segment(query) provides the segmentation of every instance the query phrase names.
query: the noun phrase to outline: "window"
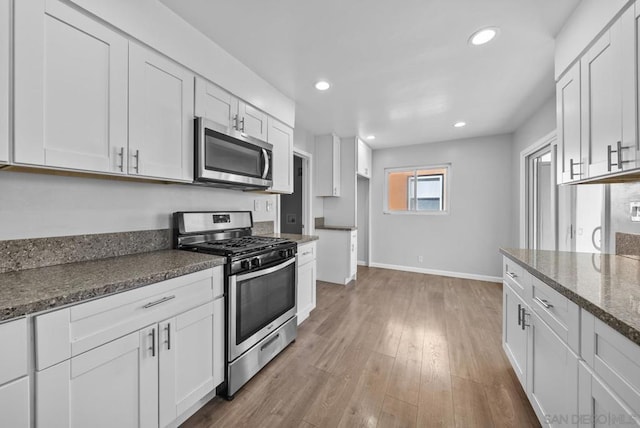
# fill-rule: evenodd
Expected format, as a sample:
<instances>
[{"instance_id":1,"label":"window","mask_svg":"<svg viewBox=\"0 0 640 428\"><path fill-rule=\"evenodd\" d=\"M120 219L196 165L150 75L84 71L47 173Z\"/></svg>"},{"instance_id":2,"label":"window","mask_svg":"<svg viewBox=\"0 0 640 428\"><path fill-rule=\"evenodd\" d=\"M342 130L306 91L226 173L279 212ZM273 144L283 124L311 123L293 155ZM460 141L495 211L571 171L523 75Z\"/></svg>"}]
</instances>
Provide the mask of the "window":
<instances>
[{"instance_id":1,"label":"window","mask_svg":"<svg viewBox=\"0 0 640 428\"><path fill-rule=\"evenodd\" d=\"M442 214L448 212L448 188L449 164L415 168L394 168L385 170L385 213L424 214Z\"/></svg>"}]
</instances>

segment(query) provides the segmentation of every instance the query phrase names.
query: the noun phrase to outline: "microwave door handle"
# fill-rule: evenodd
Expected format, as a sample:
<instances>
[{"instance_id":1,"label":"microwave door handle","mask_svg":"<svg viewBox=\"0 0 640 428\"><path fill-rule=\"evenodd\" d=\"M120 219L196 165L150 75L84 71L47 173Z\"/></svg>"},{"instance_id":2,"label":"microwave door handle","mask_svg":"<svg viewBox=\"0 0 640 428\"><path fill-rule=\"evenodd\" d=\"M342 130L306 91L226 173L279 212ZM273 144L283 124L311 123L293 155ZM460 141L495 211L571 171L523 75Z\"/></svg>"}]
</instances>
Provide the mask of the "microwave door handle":
<instances>
[{"instance_id":1,"label":"microwave door handle","mask_svg":"<svg viewBox=\"0 0 640 428\"><path fill-rule=\"evenodd\" d=\"M269 171L269 156L267 150L264 148L262 148L262 150L264 161L264 168L262 178L265 180Z\"/></svg>"}]
</instances>

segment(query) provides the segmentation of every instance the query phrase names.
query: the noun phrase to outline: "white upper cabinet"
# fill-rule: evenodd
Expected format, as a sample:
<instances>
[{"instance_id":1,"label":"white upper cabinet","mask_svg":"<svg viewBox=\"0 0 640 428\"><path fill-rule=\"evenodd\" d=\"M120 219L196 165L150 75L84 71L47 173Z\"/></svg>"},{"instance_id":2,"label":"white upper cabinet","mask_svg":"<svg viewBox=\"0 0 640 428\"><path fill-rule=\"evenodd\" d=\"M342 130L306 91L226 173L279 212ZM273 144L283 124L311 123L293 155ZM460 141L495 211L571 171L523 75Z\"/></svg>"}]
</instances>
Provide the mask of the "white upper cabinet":
<instances>
[{"instance_id":1,"label":"white upper cabinet","mask_svg":"<svg viewBox=\"0 0 640 428\"><path fill-rule=\"evenodd\" d=\"M315 188L316 192L315 196L340 196L341 182L341 142L338 136L332 134L328 135L317 136L315 140Z\"/></svg>"},{"instance_id":2,"label":"white upper cabinet","mask_svg":"<svg viewBox=\"0 0 640 428\"><path fill-rule=\"evenodd\" d=\"M15 162L19 163L103 172L126 173L126 161L124 153L127 143L127 82L128 43L125 38L72 8L58 1L46 1L37 1L15 1Z\"/></svg>"},{"instance_id":3,"label":"white upper cabinet","mask_svg":"<svg viewBox=\"0 0 640 428\"><path fill-rule=\"evenodd\" d=\"M357 138L357 174L364 177L369 178L371 177L372 161L372 151L370 147L364 142L361 139Z\"/></svg>"},{"instance_id":4,"label":"white upper cabinet","mask_svg":"<svg viewBox=\"0 0 640 428\"><path fill-rule=\"evenodd\" d=\"M272 160L273 174L272 172L273 185L269 190L273 192L292 194L294 190L293 178L293 129L275 119L268 117L268 142L273 145Z\"/></svg>"},{"instance_id":5,"label":"white upper cabinet","mask_svg":"<svg viewBox=\"0 0 640 428\"><path fill-rule=\"evenodd\" d=\"M581 103L580 80L580 62L578 62L556 83L556 90L558 137L558 183L564 183L581 179L583 170L581 156Z\"/></svg>"},{"instance_id":6,"label":"white upper cabinet","mask_svg":"<svg viewBox=\"0 0 640 428\"><path fill-rule=\"evenodd\" d=\"M248 135L259 139L263 141L267 141L267 119L268 115L249 104L239 99L238 104L238 114L235 120L235 125L236 129Z\"/></svg>"},{"instance_id":7,"label":"white upper cabinet","mask_svg":"<svg viewBox=\"0 0 640 428\"><path fill-rule=\"evenodd\" d=\"M9 93L10 47L10 23L11 19L10 10L10 0L0 0L0 163L9 162Z\"/></svg>"},{"instance_id":8,"label":"white upper cabinet","mask_svg":"<svg viewBox=\"0 0 640 428\"><path fill-rule=\"evenodd\" d=\"M191 72L163 56L131 42L129 60L130 95L129 102L129 173L149 177L193 181L193 155L194 77Z\"/></svg>"},{"instance_id":9,"label":"white upper cabinet","mask_svg":"<svg viewBox=\"0 0 640 428\"><path fill-rule=\"evenodd\" d=\"M587 175L593 177L635 168L636 146L636 115L635 100L636 96L635 77L635 23L634 8L631 7L599 38L581 59L582 77L582 149L586 162Z\"/></svg>"},{"instance_id":10,"label":"white upper cabinet","mask_svg":"<svg viewBox=\"0 0 640 428\"><path fill-rule=\"evenodd\" d=\"M228 132L233 126L237 116L238 104L238 99L226 91L200 77L196 77L195 82L195 116L202 117L222 125Z\"/></svg>"}]
</instances>

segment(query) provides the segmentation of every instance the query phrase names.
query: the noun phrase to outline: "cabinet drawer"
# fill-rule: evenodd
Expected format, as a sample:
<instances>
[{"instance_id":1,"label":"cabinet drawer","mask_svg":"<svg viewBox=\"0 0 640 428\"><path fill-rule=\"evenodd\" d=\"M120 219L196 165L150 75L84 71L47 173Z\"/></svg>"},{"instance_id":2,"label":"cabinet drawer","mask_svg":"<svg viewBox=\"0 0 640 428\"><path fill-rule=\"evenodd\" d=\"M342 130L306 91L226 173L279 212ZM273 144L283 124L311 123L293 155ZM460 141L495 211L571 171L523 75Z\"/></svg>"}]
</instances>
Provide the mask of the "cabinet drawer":
<instances>
[{"instance_id":1,"label":"cabinet drawer","mask_svg":"<svg viewBox=\"0 0 640 428\"><path fill-rule=\"evenodd\" d=\"M107 297L80 304L35 317L36 343L36 369L40 370L166 318L202 304L213 299L215 286L217 295L222 294L220 289L222 282L222 266L183 276Z\"/></svg>"},{"instance_id":2,"label":"cabinet drawer","mask_svg":"<svg viewBox=\"0 0 640 428\"><path fill-rule=\"evenodd\" d=\"M523 267L506 257L503 257L503 277L505 282L510 285L515 292L523 298L527 298L527 293L530 283L530 276Z\"/></svg>"},{"instance_id":3,"label":"cabinet drawer","mask_svg":"<svg viewBox=\"0 0 640 428\"><path fill-rule=\"evenodd\" d=\"M0 324L0 342L2 345L2 350L0 353L0 385L23 376L27 375L27 323L26 318L20 319Z\"/></svg>"},{"instance_id":4,"label":"cabinet drawer","mask_svg":"<svg viewBox=\"0 0 640 428\"><path fill-rule=\"evenodd\" d=\"M316 259L316 246L315 242L308 243L298 246L298 255L297 253L298 261L298 266L301 266Z\"/></svg>"},{"instance_id":5,"label":"cabinet drawer","mask_svg":"<svg viewBox=\"0 0 640 428\"><path fill-rule=\"evenodd\" d=\"M531 277L532 294L531 308L559 337L565 341L574 352L579 353L579 324L580 310L578 306L567 298L559 293L537 278Z\"/></svg>"},{"instance_id":6,"label":"cabinet drawer","mask_svg":"<svg viewBox=\"0 0 640 428\"><path fill-rule=\"evenodd\" d=\"M581 349L582 357L592 369L616 395L620 397L635 414L640 414L640 347L583 309L581 313L582 337Z\"/></svg>"}]
</instances>

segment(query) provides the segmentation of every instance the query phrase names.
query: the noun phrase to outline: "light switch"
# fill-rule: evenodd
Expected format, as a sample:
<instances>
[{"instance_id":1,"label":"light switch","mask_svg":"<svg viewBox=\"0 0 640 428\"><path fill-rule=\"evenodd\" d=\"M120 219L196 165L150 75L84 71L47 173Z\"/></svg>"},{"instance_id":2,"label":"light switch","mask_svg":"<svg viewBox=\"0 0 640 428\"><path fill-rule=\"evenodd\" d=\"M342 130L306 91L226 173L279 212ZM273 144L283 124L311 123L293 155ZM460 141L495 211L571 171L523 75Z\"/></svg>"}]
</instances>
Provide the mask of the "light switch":
<instances>
[{"instance_id":1,"label":"light switch","mask_svg":"<svg viewBox=\"0 0 640 428\"><path fill-rule=\"evenodd\" d=\"M266 203L266 210L267 212L271 212L273 208L273 201L267 200Z\"/></svg>"},{"instance_id":2,"label":"light switch","mask_svg":"<svg viewBox=\"0 0 640 428\"><path fill-rule=\"evenodd\" d=\"M634 222L640 222L640 202L630 202L630 207L631 221Z\"/></svg>"},{"instance_id":3,"label":"light switch","mask_svg":"<svg viewBox=\"0 0 640 428\"><path fill-rule=\"evenodd\" d=\"M255 200L254 201L254 211L258 212L261 211L262 211L262 205L261 200L257 199Z\"/></svg>"}]
</instances>

